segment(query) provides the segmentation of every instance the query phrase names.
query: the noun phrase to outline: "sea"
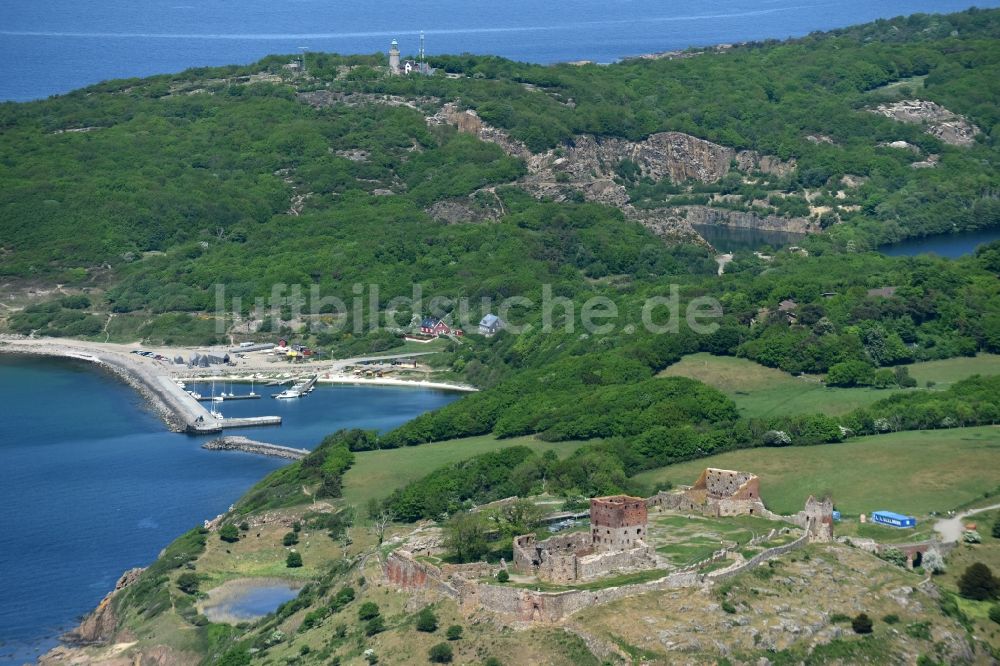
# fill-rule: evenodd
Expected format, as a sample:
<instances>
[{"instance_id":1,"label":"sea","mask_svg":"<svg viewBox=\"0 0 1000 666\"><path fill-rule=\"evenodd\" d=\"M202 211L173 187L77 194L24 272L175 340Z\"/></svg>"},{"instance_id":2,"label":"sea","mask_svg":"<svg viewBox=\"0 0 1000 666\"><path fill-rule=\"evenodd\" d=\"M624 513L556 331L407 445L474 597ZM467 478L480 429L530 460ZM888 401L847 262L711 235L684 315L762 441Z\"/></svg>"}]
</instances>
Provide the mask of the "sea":
<instances>
[{"instance_id":1,"label":"sea","mask_svg":"<svg viewBox=\"0 0 1000 666\"><path fill-rule=\"evenodd\" d=\"M418 52L420 31L424 31L427 54L458 53L494 54L521 61L544 63L584 60L608 63L628 56L707 45L787 37L916 12L943 13L962 10L973 4L968 0L632 0L504 0L371 0L364 2L320 0L6 0L0 8L0 100L31 100L65 92L104 80L173 72L192 67L252 62L268 54L297 54L312 51L370 53L387 50L392 39L398 39L404 55ZM979 7L1000 7L1000 0L976 0Z\"/></svg>"},{"instance_id":2,"label":"sea","mask_svg":"<svg viewBox=\"0 0 1000 666\"><path fill-rule=\"evenodd\" d=\"M136 392L112 376L82 361L0 356L0 578L0 664L24 664L55 645L59 635L69 629L108 592L125 569L149 564L174 537L227 510L251 485L288 461L236 452L206 451L199 447L211 437L195 437L169 432ZM386 431L424 412L452 402L459 394L419 388L360 386L321 386L303 399L291 401L270 400L270 394L282 388L254 386L264 396L261 400L225 402L221 408L226 416L281 414L282 426L230 432L295 447L313 448L325 435L345 426ZM249 385L220 386L217 391L249 392Z\"/></svg>"}]
</instances>

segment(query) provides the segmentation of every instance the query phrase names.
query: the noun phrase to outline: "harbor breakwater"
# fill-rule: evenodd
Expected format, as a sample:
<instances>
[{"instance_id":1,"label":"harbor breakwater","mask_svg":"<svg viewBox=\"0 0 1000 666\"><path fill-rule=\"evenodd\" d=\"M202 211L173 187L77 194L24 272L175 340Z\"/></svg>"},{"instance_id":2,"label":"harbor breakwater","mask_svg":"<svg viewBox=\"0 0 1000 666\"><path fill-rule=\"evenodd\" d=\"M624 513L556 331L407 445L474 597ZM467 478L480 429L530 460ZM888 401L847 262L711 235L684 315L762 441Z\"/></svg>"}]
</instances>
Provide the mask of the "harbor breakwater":
<instances>
[{"instance_id":1,"label":"harbor breakwater","mask_svg":"<svg viewBox=\"0 0 1000 666\"><path fill-rule=\"evenodd\" d=\"M224 436L212 440L202 445L203 449L210 450L235 451L281 458L292 460L300 460L310 453L307 449L300 449L256 441L242 436Z\"/></svg>"}]
</instances>

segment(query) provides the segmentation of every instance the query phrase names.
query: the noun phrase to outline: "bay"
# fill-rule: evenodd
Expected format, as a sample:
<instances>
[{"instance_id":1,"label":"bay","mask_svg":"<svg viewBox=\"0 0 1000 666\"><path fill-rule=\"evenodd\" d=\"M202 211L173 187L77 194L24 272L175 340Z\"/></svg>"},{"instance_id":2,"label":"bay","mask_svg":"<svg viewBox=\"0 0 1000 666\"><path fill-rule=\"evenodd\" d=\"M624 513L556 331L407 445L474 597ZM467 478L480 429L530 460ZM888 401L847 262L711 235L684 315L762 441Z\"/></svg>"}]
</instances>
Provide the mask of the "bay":
<instances>
[{"instance_id":1,"label":"bay","mask_svg":"<svg viewBox=\"0 0 1000 666\"><path fill-rule=\"evenodd\" d=\"M4 507L0 546L0 663L24 663L56 644L57 635L72 627L80 616L93 608L126 569L149 564L177 535L224 511L256 481L288 462L235 452L205 451L199 447L206 439L168 432L134 390L83 362L0 356L0 503ZM262 400L224 403L222 409L228 415L281 414L284 425L240 432L264 441L312 449L324 435L346 426L386 430L457 398L459 394L415 388L323 386L299 401ZM258 394L275 388L257 387ZM236 394L249 389L236 386Z\"/></svg>"}]
</instances>

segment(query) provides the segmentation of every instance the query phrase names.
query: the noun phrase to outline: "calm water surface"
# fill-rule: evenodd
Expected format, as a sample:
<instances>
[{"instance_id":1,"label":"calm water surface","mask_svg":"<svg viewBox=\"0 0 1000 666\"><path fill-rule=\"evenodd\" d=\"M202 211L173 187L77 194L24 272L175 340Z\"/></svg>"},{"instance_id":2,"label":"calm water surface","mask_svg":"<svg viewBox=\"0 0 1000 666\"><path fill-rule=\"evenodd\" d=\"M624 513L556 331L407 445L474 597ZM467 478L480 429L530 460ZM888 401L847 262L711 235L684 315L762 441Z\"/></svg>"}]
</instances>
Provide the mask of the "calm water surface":
<instances>
[{"instance_id":1,"label":"calm water surface","mask_svg":"<svg viewBox=\"0 0 1000 666\"><path fill-rule=\"evenodd\" d=\"M23 663L54 644L57 636L98 603L125 569L148 564L166 544L184 531L226 510L248 487L285 461L232 452L208 452L199 447L206 440L168 432L131 388L81 362L0 357L0 502L3 508L0 551L0 663ZM366 387L321 387L301 401L262 400L226 403L222 408L225 415L282 414L282 427L247 430L241 433L276 443L311 448L325 435L341 427L388 429L455 399L457 394L421 389Z\"/></svg>"}]
</instances>

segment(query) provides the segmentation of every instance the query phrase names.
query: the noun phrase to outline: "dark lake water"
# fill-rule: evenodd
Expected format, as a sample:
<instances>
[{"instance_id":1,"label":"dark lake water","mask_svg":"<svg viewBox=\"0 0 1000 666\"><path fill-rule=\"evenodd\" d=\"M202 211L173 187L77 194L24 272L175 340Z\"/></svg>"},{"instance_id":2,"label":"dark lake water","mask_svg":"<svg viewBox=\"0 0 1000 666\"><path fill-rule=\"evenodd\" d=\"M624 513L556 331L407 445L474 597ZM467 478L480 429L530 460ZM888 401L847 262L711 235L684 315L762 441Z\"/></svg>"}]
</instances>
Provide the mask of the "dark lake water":
<instances>
[{"instance_id":1,"label":"dark lake water","mask_svg":"<svg viewBox=\"0 0 1000 666\"><path fill-rule=\"evenodd\" d=\"M728 253L740 251L754 251L769 248L779 248L789 245L793 245L802 240L805 235L795 233L713 225L692 225L696 232L700 235L721 253Z\"/></svg>"},{"instance_id":2,"label":"dark lake water","mask_svg":"<svg viewBox=\"0 0 1000 666\"><path fill-rule=\"evenodd\" d=\"M1000 239L1000 229L981 230L951 234L943 234L908 240L896 244L880 247L879 252L891 256L914 256L922 254L932 254L947 258L955 258L973 253L978 246L987 243Z\"/></svg>"},{"instance_id":3,"label":"dark lake water","mask_svg":"<svg viewBox=\"0 0 1000 666\"><path fill-rule=\"evenodd\" d=\"M544 3L531 0L405 0L344 3L325 0L165 0L154 2L147 0L6 0L0 4L0 100L26 100L48 96L107 79L172 72L196 66L251 62L271 53L298 53L300 49L347 53L385 52L392 38L399 39L403 53L416 53L419 31L426 31L428 52L496 54L519 60L544 63L585 59L608 63L624 56L703 45L785 37L916 12L954 12L970 7L1000 7L1000 0L893 0L889 2L810 0L564 0Z\"/></svg>"},{"instance_id":4,"label":"dark lake water","mask_svg":"<svg viewBox=\"0 0 1000 666\"><path fill-rule=\"evenodd\" d=\"M280 460L232 452L204 451L199 446L206 440L168 432L133 390L85 363L0 356L0 504L4 511L0 542L0 664L23 663L55 644L55 638L96 605L125 569L148 564L178 534L225 510L257 480L286 463ZM458 398L457 394L423 389L345 386L320 388L299 401L262 400L224 403L225 415L280 414L285 420L281 427L247 430L242 433L265 441L311 448L327 434L341 427L388 429ZM276 389L256 387L258 393Z\"/></svg>"}]
</instances>

